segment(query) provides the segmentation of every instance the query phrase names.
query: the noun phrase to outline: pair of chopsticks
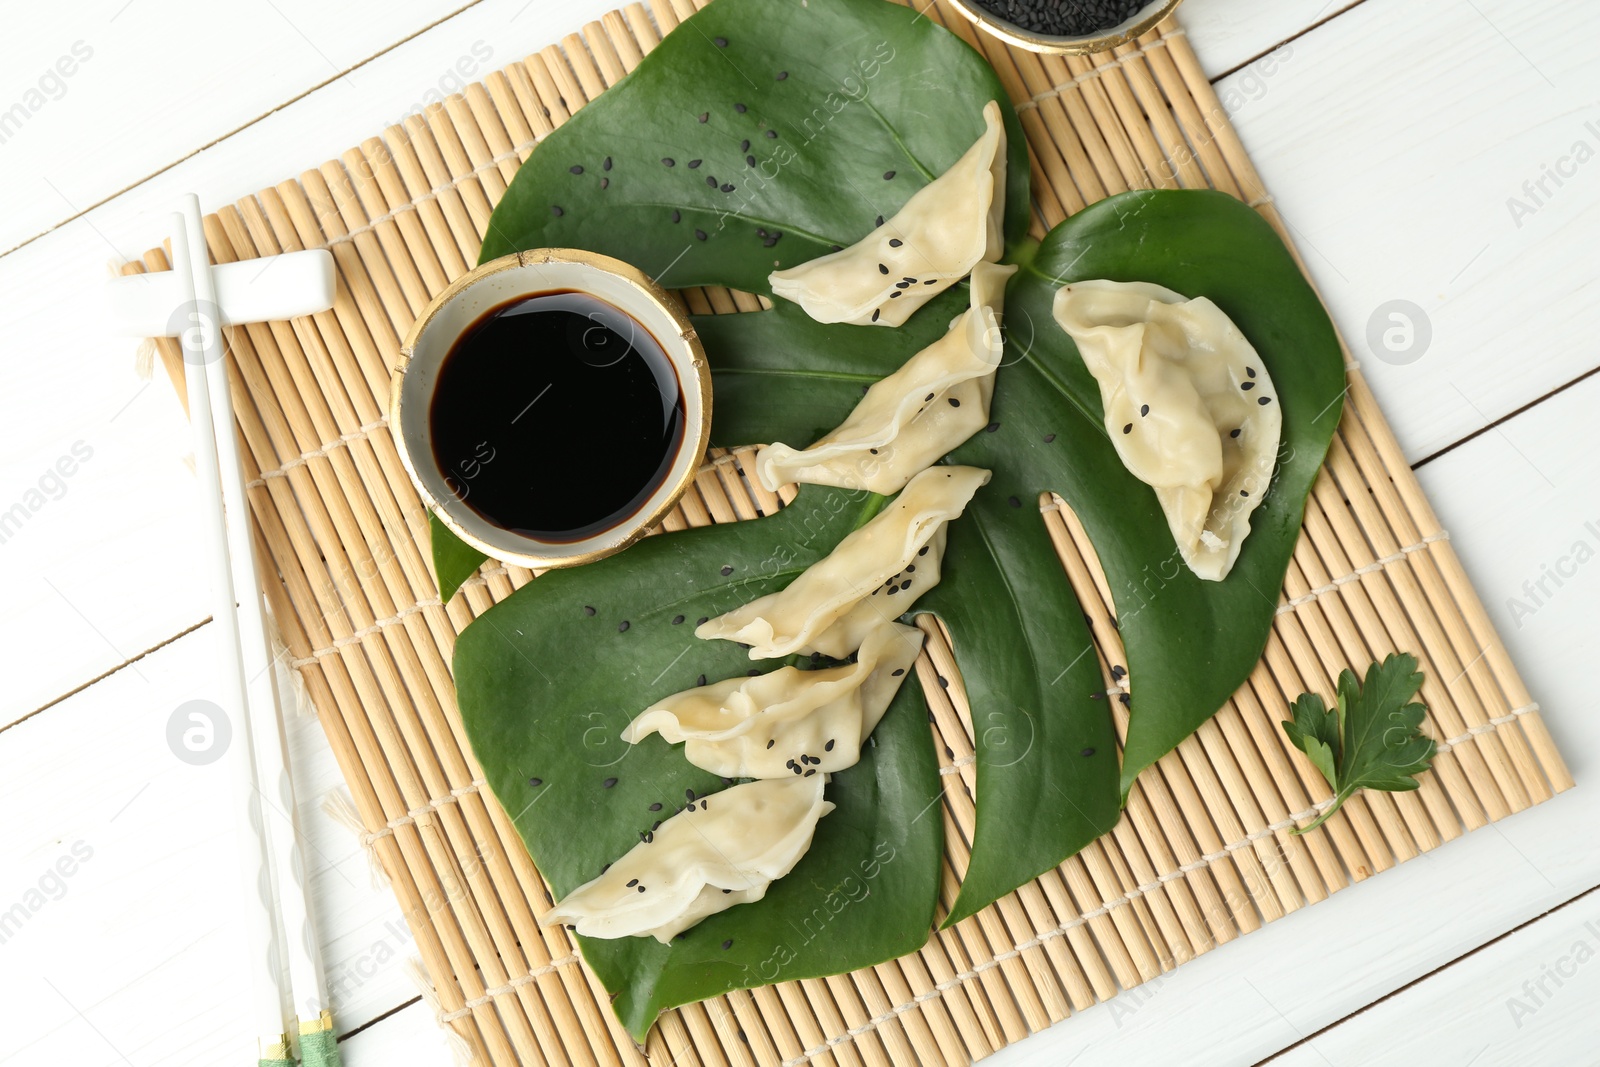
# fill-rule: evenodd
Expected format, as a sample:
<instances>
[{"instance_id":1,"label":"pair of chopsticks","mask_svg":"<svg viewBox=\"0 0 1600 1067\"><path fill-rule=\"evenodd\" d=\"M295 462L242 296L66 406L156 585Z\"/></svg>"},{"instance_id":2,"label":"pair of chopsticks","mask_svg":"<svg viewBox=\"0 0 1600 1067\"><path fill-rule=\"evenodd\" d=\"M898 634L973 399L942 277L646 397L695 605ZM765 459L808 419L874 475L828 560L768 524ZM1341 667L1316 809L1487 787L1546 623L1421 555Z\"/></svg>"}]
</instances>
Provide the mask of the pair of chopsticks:
<instances>
[{"instance_id":1,"label":"pair of chopsticks","mask_svg":"<svg viewBox=\"0 0 1600 1067\"><path fill-rule=\"evenodd\" d=\"M250 959L251 1019L260 1043L259 1067L295 1067L295 1044L305 1067L337 1067L339 1060L287 759L273 656L269 640L228 377L224 325L287 318L328 309L334 301L334 265L326 249L211 267L198 199L190 194L170 217L172 272L123 277L113 282L112 302L127 328L140 335L176 335L181 343L196 470L201 485L204 555L213 598L213 623L222 646L217 704L234 727L231 759L235 777L241 876Z\"/></svg>"}]
</instances>

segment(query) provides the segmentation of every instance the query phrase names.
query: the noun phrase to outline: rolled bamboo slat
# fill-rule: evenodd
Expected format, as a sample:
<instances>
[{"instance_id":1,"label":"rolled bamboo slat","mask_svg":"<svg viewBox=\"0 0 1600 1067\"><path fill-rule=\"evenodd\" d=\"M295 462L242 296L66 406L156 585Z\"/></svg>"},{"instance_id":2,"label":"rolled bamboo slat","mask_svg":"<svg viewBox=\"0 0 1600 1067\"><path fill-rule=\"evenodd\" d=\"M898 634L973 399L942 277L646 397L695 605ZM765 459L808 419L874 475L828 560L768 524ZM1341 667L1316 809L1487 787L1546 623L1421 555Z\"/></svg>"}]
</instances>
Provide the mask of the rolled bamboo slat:
<instances>
[{"instance_id":1,"label":"rolled bamboo slat","mask_svg":"<svg viewBox=\"0 0 1600 1067\"><path fill-rule=\"evenodd\" d=\"M230 364L269 608L329 737L370 848L408 918L440 1019L477 1061L493 1064L825 1065L966 1064L1284 915L1574 783L1354 362L1342 422L1314 491L1263 661L1220 713L1139 779L1119 826L1074 858L899 960L846 975L741 991L666 1013L641 1050L622 1029L563 929L538 925L551 899L506 813L483 785L455 707L449 659L461 628L536 576L526 569L489 563L448 606L439 603L428 563L427 515L400 463L383 414L399 338L431 297L474 263L492 209L536 143L627 73L704 0L634 2L328 162L208 217L205 234L219 263L314 246L332 249L340 280L335 308L300 320L230 329ZM986 55L1021 113L1033 173L1036 236L1087 204L1133 188L1215 187L1250 203L1289 243L1286 229L1179 27L1170 20L1109 56L1058 58L1008 49L938 4L925 13ZM1361 794L1315 834L1292 837L1331 792L1277 726L1300 691L1331 692L1335 676L1397 649L1416 653L1428 678L1422 693L1441 752L1416 794ZM972 718L949 631L925 615L926 648L918 663L945 790L941 909L952 903L970 854L976 781ZM1059 497L1045 496L1039 510L1088 618L1118 734L1125 737L1131 692L1109 591L1085 531ZM794 491L768 492L745 474L754 448L714 449L663 531L772 514ZM770 306L752 294L697 288L679 294L692 312L726 314ZM181 396L182 355L166 340L157 349ZM123 271L169 269L157 249Z\"/></svg>"}]
</instances>

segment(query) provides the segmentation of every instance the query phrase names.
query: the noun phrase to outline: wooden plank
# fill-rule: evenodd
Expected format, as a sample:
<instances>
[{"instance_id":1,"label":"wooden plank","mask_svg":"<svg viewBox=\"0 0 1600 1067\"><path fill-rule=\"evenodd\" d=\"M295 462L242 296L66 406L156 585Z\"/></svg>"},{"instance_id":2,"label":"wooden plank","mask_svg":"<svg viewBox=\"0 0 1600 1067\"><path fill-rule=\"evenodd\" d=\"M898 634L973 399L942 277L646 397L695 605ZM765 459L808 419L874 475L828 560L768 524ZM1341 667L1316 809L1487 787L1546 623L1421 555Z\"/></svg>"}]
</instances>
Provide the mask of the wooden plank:
<instances>
[{"instance_id":1,"label":"wooden plank","mask_svg":"<svg viewBox=\"0 0 1600 1067\"><path fill-rule=\"evenodd\" d=\"M1369 0L1297 41L1268 74L1253 68L1218 83L1219 96L1235 99L1234 121L1409 458L1426 456L1599 364L1592 338L1600 331L1600 306L1585 293L1594 276L1591 236L1600 208L1600 143L1600 68L1588 43L1600 29L1600 7L1573 1L1535 6L1508 0L1440 6ZM1426 351L1375 353L1368 344L1369 322L1389 325L1383 306L1396 299L1415 303L1429 322L1432 340ZM1571 173L1559 187L1544 176L1547 164ZM1523 187L1544 180L1544 194ZM1513 197L1530 208L1511 210Z\"/></svg>"},{"instance_id":2,"label":"wooden plank","mask_svg":"<svg viewBox=\"0 0 1600 1067\"><path fill-rule=\"evenodd\" d=\"M1520 1067L1525 1064L1578 1064L1592 1059L1593 1010L1600 994L1600 892L1575 901L1443 971L1352 1018L1272 1061L1274 1067L1325 1067L1329 1063L1387 1067L1425 1063L1471 1064L1475 1067Z\"/></svg>"},{"instance_id":3,"label":"wooden plank","mask_svg":"<svg viewBox=\"0 0 1600 1067\"><path fill-rule=\"evenodd\" d=\"M141 1063L216 1064L252 1060L246 984L230 763L191 766L169 748L168 721L180 705L204 694L218 656L208 626L147 657L137 673L126 669L29 721L0 733L0 804L26 817L0 820L0 949L6 958L6 1050L15 1063ZM322 811L322 797L342 785L321 728L308 714L289 719L290 750L334 1005L341 1030L350 1029L417 995L402 963L416 952L390 890L375 884L356 837Z\"/></svg>"}]
</instances>

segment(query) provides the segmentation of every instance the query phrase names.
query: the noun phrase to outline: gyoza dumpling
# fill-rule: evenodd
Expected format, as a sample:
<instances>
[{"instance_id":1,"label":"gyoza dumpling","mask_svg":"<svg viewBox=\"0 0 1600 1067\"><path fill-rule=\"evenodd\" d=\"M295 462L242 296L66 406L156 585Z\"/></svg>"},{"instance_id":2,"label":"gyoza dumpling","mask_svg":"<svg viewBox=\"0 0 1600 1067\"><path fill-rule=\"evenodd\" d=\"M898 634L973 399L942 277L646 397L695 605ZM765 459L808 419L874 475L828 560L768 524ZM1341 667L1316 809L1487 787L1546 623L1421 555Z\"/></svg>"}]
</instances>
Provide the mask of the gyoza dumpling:
<instances>
[{"instance_id":1,"label":"gyoza dumpling","mask_svg":"<svg viewBox=\"0 0 1600 1067\"><path fill-rule=\"evenodd\" d=\"M818 653L840 660L863 646L868 636L878 627L907 613L922 594L938 585L941 577L942 557L948 536L948 523L941 523L931 539L919 549L914 558L812 640L811 644L801 649L802 653Z\"/></svg>"},{"instance_id":2,"label":"gyoza dumpling","mask_svg":"<svg viewBox=\"0 0 1600 1067\"><path fill-rule=\"evenodd\" d=\"M1187 299L1179 293L1148 283L1085 281L1064 286L1056 295L1052 311L1057 322L1071 336L1100 389L1107 431L1127 470L1154 488L1185 563L1201 579L1220 580L1227 576L1250 529L1250 517L1270 485L1280 439L1281 417L1275 388L1259 355L1223 311L1207 298Z\"/></svg>"},{"instance_id":3,"label":"gyoza dumpling","mask_svg":"<svg viewBox=\"0 0 1600 1067\"><path fill-rule=\"evenodd\" d=\"M574 925L580 935L603 938L650 935L664 943L704 918L731 906L761 899L771 882L786 875L808 850L817 822L835 807L823 798L825 774L744 783L693 801L609 867L603 874L567 894L541 921Z\"/></svg>"},{"instance_id":4,"label":"gyoza dumpling","mask_svg":"<svg viewBox=\"0 0 1600 1067\"><path fill-rule=\"evenodd\" d=\"M744 778L780 778L805 775L808 771L835 772L857 764L861 747L893 699L922 646L922 631L892 622L880 622L861 645L857 662L843 666L805 671L789 666L753 678L739 677L670 696L642 712L622 732L623 740L634 744L654 732L670 743L684 743L684 757L693 765L722 776Z\"/></svg>"},{"instance_id":5,"label":"gyoza dumpling","mask_svg":"<svg viewBox=\"0 0 1600 1067\"><path fill-rule=\"evenodd\" d=\"M783 590L762 597L700 625L694 633L702 639L725 639L750 645L751 659L778 658L810 647L840 656L855 650L828 641L826 632L883 584L916 562L918 555L948 520L958 517L975 492L990 479L990 471L966 466L935 466L913 477L896 499L865 524L845 537L828 556L810 566Z\"/></svg>"},{"instance_id":6,"label":"gyoza dumpling","mask_svg":"<svg viewBox=\"0 0 1600 1067\"><path fill-rule=\"evenodd\" d=\"M819 322L899 326L921 305L967 275L978 261L997 261L1002 253L1006 160L1006 134L999 105L992 100L983 109L986 131L948 171L918 191L889 219L851 247L769 275L772 293L800 304L811 318Z\"/></svg>"},{"instance_id":7,"label":"gyoza dumpling","mask_svg":"<svg viewBox=\"0 0 1600 1067\"><path fill-rule=\"evenodd\" d=\"M899 491L912 476L932 464L987 424L994 372L1002 357L1002 339L999 327L1006 280L1018 268L982 262L972 267L970 309L952 321L948 333L910 358L897 371L874 384L842 425L803 451L778 443L761 449L756 458L756 475L770 491L792 482L867 489L883 495Z\"/></svg>"}]
</instances>

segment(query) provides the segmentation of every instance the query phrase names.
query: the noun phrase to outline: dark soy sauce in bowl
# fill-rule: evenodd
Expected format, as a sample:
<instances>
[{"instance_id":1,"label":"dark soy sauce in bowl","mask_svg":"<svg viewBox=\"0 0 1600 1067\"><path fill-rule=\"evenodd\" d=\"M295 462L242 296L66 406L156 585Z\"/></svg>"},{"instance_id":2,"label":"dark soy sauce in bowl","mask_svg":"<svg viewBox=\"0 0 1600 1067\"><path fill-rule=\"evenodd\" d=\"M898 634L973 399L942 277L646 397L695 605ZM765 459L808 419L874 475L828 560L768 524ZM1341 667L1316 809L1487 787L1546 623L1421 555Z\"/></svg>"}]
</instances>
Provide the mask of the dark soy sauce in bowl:
<instances>
[{"instance_id":1,"label":"dark soy sauce in bowl","mask_svg":"<svg viewBox=\"0 0 1600 1067\"><path fill-rule=\"evenodd\" d=\"M432 452L453 493L489 523L534 539L557 543L578 541L628 521L663 482L675 462L685 434L682 389L667 353L642 324L614 306L580 292L558 291L517 298L489 309L461 334L442 361L428 414Z\"/></svg>"}]
</instances>

